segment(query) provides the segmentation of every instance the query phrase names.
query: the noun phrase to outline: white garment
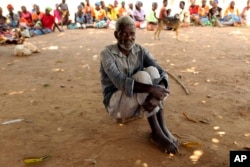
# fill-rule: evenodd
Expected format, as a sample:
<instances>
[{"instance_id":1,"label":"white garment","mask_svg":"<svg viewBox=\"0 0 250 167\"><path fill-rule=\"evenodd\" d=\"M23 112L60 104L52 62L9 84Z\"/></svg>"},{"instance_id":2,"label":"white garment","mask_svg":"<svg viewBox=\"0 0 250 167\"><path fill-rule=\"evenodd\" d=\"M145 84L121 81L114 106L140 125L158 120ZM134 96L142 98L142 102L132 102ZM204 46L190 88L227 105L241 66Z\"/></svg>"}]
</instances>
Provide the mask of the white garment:
<instances>
[{"instance_id":1,"label":"white garment","mask_svg":"<svg viewBox=\"0 0 250 167\"><path fill-rule=\"evenodd\" d=\"M114 93L113 94L109 102L109 106L107 108L109 115L115 118L119 119L123 119L130 118L134 116L139 115L142 110L141 106L143 105L148 95L148 93L134 93L133 97L128 97L125 93L120 90L119 90ZM160 78L159 72L156 68L151 66L151 67L146 68L144 71L140 71L133 75L132 78L133 78L138 82L152 85L154 79ZM158 106L153 110L155 111L151 112L143 111L145 116L148 117L159 111L159 106Z\"/></svg>"}]
</instances>

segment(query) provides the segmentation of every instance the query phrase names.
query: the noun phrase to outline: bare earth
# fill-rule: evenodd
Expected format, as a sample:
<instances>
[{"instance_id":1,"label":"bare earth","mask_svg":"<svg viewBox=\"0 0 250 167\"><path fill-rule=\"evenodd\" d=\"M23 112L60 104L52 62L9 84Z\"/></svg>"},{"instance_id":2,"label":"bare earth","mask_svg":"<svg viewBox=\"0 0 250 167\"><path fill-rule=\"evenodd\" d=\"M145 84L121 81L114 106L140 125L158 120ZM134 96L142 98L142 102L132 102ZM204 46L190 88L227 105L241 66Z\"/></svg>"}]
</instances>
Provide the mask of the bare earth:
<instances>
[{"instance_id":1,"label":"bare earth","mask_svg":"<svg viewBox=\"0 0 250 167\"><path fill-rule=\"evenodd\" d=\"M107 45L115 42L112 30L97 30L93 29L81 30L67 30L62 33L56 32L52 34L33 38L26 40L40 48L41 52L28 57L17 57L13 56L14 45L5 45L0 47L0 123L16 119L24 119L23 121L5 125L0 124L0 167L21 167L28 166L23 163L24 158L40 157L50 153L51 157L36 165L43 167L134 167L182 167L187 166L218 167L229 166L229 151L246 149L250 147L250 131L249 127L250 113L250 29L231 27L224 28L198 27L189 27L180 30L180 41L175 41L175 33L171 31L162 31L161 40L153 40L153 32L137 30L137 43L141 44L147 48L164 68L178 78L191 93L187 96L181 86L170 76L171 94L165 103L166 119L169 128L181 143L179 155L171 156L162 152L149 141L150 129L145 118L123 124L117 124L113 119L109 117L102 103L102 97L99 72L99 53Z\"/></svg>"}]
</instances>

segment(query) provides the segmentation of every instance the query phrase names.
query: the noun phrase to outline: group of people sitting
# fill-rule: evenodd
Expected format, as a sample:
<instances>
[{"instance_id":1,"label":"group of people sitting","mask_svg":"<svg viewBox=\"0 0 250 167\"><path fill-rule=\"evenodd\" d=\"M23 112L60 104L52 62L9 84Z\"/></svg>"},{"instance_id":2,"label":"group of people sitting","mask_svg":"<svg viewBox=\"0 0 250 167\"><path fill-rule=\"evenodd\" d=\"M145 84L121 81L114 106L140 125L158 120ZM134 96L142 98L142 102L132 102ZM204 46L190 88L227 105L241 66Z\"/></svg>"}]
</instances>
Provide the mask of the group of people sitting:
<instances>
[{"instance_id":1,"label":"group of people sitting","mask_svg":"<svg viewBox=\"0 0 250 167\"><path fill-rule=\"evenodd\" d=\"M137 28L146 28L147 30L154 31L157 26L158 21L166 17L172 17L177 13L172 13L171 9L167 9L168 0L164 0L158 16L155 14L158 7L157 1L152 3L152 8L148 14L143 9L143 2L139 0L134 3L129 3L127 8L124 0L122 0L120 7L117 0L114 0L114 3L106 6L104 1L96 2L94 7L91 5L89 0L85 0L85 3L81 2L77 8L77 10L74 14L74 21L69 19L70 13L66 0L62 0L61 4L56 4L54 10L48 6L43 13L35 3L31 12L27 10L25 6L21 6L21 11L14 13L14 8L10 3L7 7L9 12L6 17L2 15L3 10L0 6L0 41L12 43L23 43L23 37L30 37L45 34L52 32L56 29L63 32L63 26L65 25L70 29L80 28L79 29L92 27L97 28L115 28L115 24L118 18L124 16L130 16L134 21ZM191 4L187 10L185 10L185 1L180 1L178 14L181 22L181 25L186 27L190 25L199 25L203 26L210 25L219 26L232 25L236 26L241 25L250 25L250 0L248 0L245 8L240 12L235 6L235 1L231 1L229 5L226 9L223 16L222 12L222 8L218 6L218 0L209 0L210 8L207 4L207 0L201 0L201 6L197 5L195 0L190 0Z\"/></svg>"},{"instance_id":2,"label":"group of people sitting","mask_svg":"<svg viewBox=\"0 0 250 167\"><path fill-rule=\"evenodd\" d=\"M218 0L210 0L209 3L211 7L210 8L207 4L207 0L203 0L201 1L202 5L200 6L195 4L196 2L195 0L191 0L191 4L189 8L189 12L185 12L189 14L191 23L195 23L194 24L203 26L207 25L220 26L218 27L227 26L234 26L245 25L249 26L250 24L250 0L247 0L247 2L246 7L244 7L242 12L240 12L238 8L235 7L235 1L232 0L229 5L224 11L224 15L222 12L222 8L218 6Z\"/></svg>"},{"instance_id":3,"label":"group of people sitting","mask_svg":"<svg viewBox=\"0 0 250 167\"><path fill-rule=\"evenodd\" d=\"M207 0L201 0L201 6L196 4L196 0L190 0L191 5L189 6L188 10L185 10L185 1L180 1L179 6L179 10L177 13L173 13L172 14L171 9L167 9L168 1L169 0L163 0L163 6L160 10L160 13L158 19L156 16L157 3L153 3L152 6L152 10L150 14L146 17L146 19L148 23L148 29L152 30L156 29L151 27L156 27L159 20L165 17L174 17L174 15L178 14L181 22L181 26L186 27L190 26L191 25L212 26L216 26L220 27L225 26L234 26L245 25L249 26L250 24L250 0L247 0L247 3L242 12L240 13L239 9L235 7L235 1L232 0L227 8L225 10L223 15L222 10L223 12L222 8L218 6L218 0L211 0L209 1L209 5L207 5Z\"/></svg>"},{"instance_id":4,"label":"group of people sitting","mask_svg":"<svg viewBox=\"0 0 250 167\"><path fill-rule=\"evenodd\" d=\"M57 5L52 15L51 13L52 9L53 8L47 7L44 12L40 11L40 7L38 5L34 4L31 12L27 10L25 6L21 6L21 10L16 13L14 12L14 8L12 4L7 5L8 12L7 17L3 16L3 10L0 6L0 43L4 43L19 44L23 42L25 37L31 37L39 35L51 33L56 27L59 31L63 31L62 26L60 29L59 25L69 24L67 23L71 20L68 19L69 14L67 13L68 9L65 0L63 0L61 4Z\"/></svg>"}]
</instances>

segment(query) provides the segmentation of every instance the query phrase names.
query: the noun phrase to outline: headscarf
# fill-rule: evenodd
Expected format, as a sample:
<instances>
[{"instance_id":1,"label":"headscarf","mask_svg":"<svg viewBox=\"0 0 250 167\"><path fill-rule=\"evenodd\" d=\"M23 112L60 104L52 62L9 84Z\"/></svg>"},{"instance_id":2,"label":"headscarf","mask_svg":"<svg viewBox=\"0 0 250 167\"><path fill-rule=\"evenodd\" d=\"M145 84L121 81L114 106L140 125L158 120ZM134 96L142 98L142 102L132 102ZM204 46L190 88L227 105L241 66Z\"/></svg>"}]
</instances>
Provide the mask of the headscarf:
<instances>
[{"instance_id":1,"label":"headscarf","mask_svg":"<svg viewBox=\"0 0 250 167\"><path fill-rule=\"evenodd\" d=\"M100 2L99 1L95 3L96 6L100 6Z\"/></svg>"},{"instance_id":2,"label":"headscarf","mask_svg":"<svg viewBox=\"0 0 250 167\"><path fill-rule=\"evenodd\" d=\"M14 9L12 5L10 4L8 4L7 7L7 9Z\"/></svg>"},{"instance_id":3,"label":"headscarf","mask_svg":"<svg viewBox=\"0 0 250 167\"><path fill-rule=\"evenodd\" d=\"M218 4L218 0L213 0L215 1L213 2Z\"/></svg>"},{"instance_id":4,"label":"headscarf","mask_svg":"<svg viewBox=\"0 0 250 167\"><path fill-rule=\"evenodd\" d=\"M52 8L50 7L46 7L46 11L47 9L50 13L52 10Z\"/></svg>"}]
</instances>

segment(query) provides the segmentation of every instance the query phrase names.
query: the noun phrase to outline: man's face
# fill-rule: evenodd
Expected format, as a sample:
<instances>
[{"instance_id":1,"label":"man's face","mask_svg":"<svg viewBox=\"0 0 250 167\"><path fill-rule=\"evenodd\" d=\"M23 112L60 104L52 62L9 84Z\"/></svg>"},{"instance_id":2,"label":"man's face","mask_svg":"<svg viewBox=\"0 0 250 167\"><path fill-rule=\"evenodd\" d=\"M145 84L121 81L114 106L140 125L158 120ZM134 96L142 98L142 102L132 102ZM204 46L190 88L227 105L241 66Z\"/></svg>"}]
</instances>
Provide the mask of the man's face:
<instances>
[{"instance_id":1,"label":"man's face","mask_svg":"<svg viewBox=\"0 0 250 167\"><path fill-rule=\"evenodd\" d=\"M135 41L135 30L136 30L134 25L125 25L127 26L123 26L120 30L115 32L115 36L118 42L119 46L123 49L127 51L130 51L134 45Z\"/></svg>"},{"instance_id":2,"label":"man's face","mask_svg":"<svg viewBox=\"0 0 250 167\"><path fill-rule=\"evenodd\" d=\"M191 5L195 5L195 2L197 1L194 0L189 1L191 2Z\"/></svg>"}]
</instances>

